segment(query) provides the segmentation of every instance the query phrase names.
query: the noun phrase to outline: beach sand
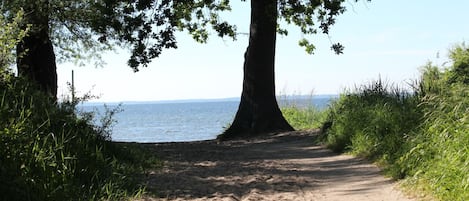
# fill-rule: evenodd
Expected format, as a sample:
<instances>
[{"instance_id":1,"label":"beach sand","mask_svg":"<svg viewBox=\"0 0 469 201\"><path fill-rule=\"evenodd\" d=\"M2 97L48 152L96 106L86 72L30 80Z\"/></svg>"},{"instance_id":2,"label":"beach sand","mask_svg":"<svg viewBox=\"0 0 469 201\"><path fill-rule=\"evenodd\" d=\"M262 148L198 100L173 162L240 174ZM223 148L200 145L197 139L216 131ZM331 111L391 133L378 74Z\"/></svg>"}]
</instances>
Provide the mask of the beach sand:
<instances>
[{"instance_id":1,"label":"beach sand","mask_svg":"<svg viewBox=\"0 0 469 201\"><path fill-rule=\"evenodd\" d=\"M346 155L340 155L314 143L314 139L318 136L318 131L294 131L296 132L279 133L247 140L239 140L224 142L208 141L173 143L141 144L150 149L156 156L164 161L163 168L148 172L142 182L147 184L147 192L157 192L157 195L147 194L140 200L286 200L329 201L362 201L366 200L381 201L400 201L413 200L403 195L392 180L381 175L380 169L366 160Z\"/></svg>"}]
</instances>

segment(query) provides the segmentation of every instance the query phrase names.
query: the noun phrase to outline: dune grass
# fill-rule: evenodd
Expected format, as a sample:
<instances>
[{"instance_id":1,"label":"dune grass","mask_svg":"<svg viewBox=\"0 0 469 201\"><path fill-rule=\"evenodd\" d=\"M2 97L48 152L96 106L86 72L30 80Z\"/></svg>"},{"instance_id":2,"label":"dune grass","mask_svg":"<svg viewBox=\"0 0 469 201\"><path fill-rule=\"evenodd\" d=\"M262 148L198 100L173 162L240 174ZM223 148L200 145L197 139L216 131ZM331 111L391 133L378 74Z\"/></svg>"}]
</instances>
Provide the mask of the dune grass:
<instances>
[{"instance_id":1,"label":"dune grass","mask_svg":"<svg viewBox=\"0 0 469 201\"><path fill-rule=\"evenodd\" d=\"M328 147L337 152L350 152L356 155L369 158L377 161L384 165L388 165L392 166L402 155L405 150L404 144L407 138L413 133L413 129L419 124L423 114L419 107L419 99L415 94L403 91L397 87L386 83L381 80L378 80L369 84L357 88L352 92L347 92L341 95L339 99L332 104L329 110L328 121L332 122L331 126L327 131L326 143ZM393 176L400 177L399 173L393 173Z\"/></svg>"},{"instance_id":2,"label":"dune grass","mask_svg":"<svg viewBox=\"0 0 469 201\"><path fill-rule=\"evenodd\" d=\"M348 152L374 160L384 167L386 172L395 178L404 180L409 191L421 191L425 194L436 199L445 200L469 200L469 81L465 72L469 72L469 48L463 44L455 47L450 51L451 66L444 68L433 65L429 63L424 67L420 81L414 85L414 91L408 92L383 82L379 80L370 84L359 87L352 91L344 93L330 108L327 121L331 126L325 132L325 141L329 147L336 151L343 152Z\"/></svg>"},{"instance_id":3,"label":"dune grass","mask_svg":"<svg viewBox=\"0 0 469 201\"><path fill-rule=\"evenodd\" d=\"M103 125L98 126L94 124L92 113L78 115L75 110L75 104L69 102L55 103L47 96L38 91L36 87L21 79L10 75L4 75L0 81L0 150L0 200L119 200L140 195L145 188L136 181L140 173L154 161L140 148L127 145L117 145L109 141L111 116L107 114Z\"/></svg>"}]
</instances>

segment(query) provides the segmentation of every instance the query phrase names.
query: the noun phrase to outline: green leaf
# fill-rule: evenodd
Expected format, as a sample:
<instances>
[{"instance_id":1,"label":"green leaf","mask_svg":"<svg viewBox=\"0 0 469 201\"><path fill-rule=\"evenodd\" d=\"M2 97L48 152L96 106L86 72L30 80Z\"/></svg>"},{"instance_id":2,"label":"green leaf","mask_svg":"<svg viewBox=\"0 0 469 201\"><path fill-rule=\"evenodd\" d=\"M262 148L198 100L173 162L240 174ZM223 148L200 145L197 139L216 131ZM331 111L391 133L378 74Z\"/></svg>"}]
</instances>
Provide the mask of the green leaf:
<instances>
[{"instance_id":1,"label":"green leaf","mask_svg":"<svg viewBox=\"0 0 469 201\"><path fill-rule=\"evenodd\" d=\"M306 39L304 38L299 41L299 46L304 47L306 52L309 54L314 54L314 50L317 48Z\"/></svg>"}]
</instances>

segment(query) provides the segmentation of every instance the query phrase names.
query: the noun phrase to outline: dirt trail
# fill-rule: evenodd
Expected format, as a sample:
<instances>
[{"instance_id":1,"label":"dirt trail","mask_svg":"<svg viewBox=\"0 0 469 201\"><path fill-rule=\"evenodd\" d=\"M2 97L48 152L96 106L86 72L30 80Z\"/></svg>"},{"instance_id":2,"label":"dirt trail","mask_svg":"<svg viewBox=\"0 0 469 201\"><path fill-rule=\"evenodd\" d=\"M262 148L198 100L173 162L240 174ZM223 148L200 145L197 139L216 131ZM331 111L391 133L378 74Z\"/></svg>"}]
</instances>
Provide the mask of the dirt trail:
<instances>
[{"instance_id":1,"label":"dirt trail","mask_svg":"<svg viewBox=\"0 0 469 201\"><path fill-rule=\"evenodd\" d=\"M400 201L411 200L402 195L402 194L389 179L384 178L377 167L364 160L345 155L338 155L324 148L313 143L316 133L303 131L277 134L262 138L247 140L217 143L213 141L175 143L147 144L159 158L165 160L164 168L148 174L144 181L148 183L148 190L158 192L158 196L144 198L144 200L291 200L333 201L352 200Z\"/></svg>"}]
</instances>

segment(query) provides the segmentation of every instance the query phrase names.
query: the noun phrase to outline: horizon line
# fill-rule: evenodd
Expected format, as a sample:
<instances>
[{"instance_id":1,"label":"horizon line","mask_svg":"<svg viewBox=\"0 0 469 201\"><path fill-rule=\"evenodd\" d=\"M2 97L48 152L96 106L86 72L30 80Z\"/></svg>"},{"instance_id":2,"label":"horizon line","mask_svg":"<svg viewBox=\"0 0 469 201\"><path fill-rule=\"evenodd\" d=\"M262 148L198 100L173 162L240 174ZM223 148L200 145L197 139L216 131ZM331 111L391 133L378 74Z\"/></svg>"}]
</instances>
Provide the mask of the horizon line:
<instances>
[{"instance_id":1,"label":"horizon line","mask_svg":"<svg viewBox=\"0 0 469 201\"><path fill-rule=\"evenodd\" d=\"M113 101L115 100L107 101L99 101L99 99L98 98L95 102L94 100L88 101L83 102L82 104L125 104L154 103L180 103L201 102L210 102L231 101L240 101L240 97L226 97L224 98L190 98L174 99L152 100L133 100ZM322 97L327 98L336 97L340 95L338 94L320 94L316 95L277 95L276 98L283 97Z\"/></svg>"}]
</instances>

